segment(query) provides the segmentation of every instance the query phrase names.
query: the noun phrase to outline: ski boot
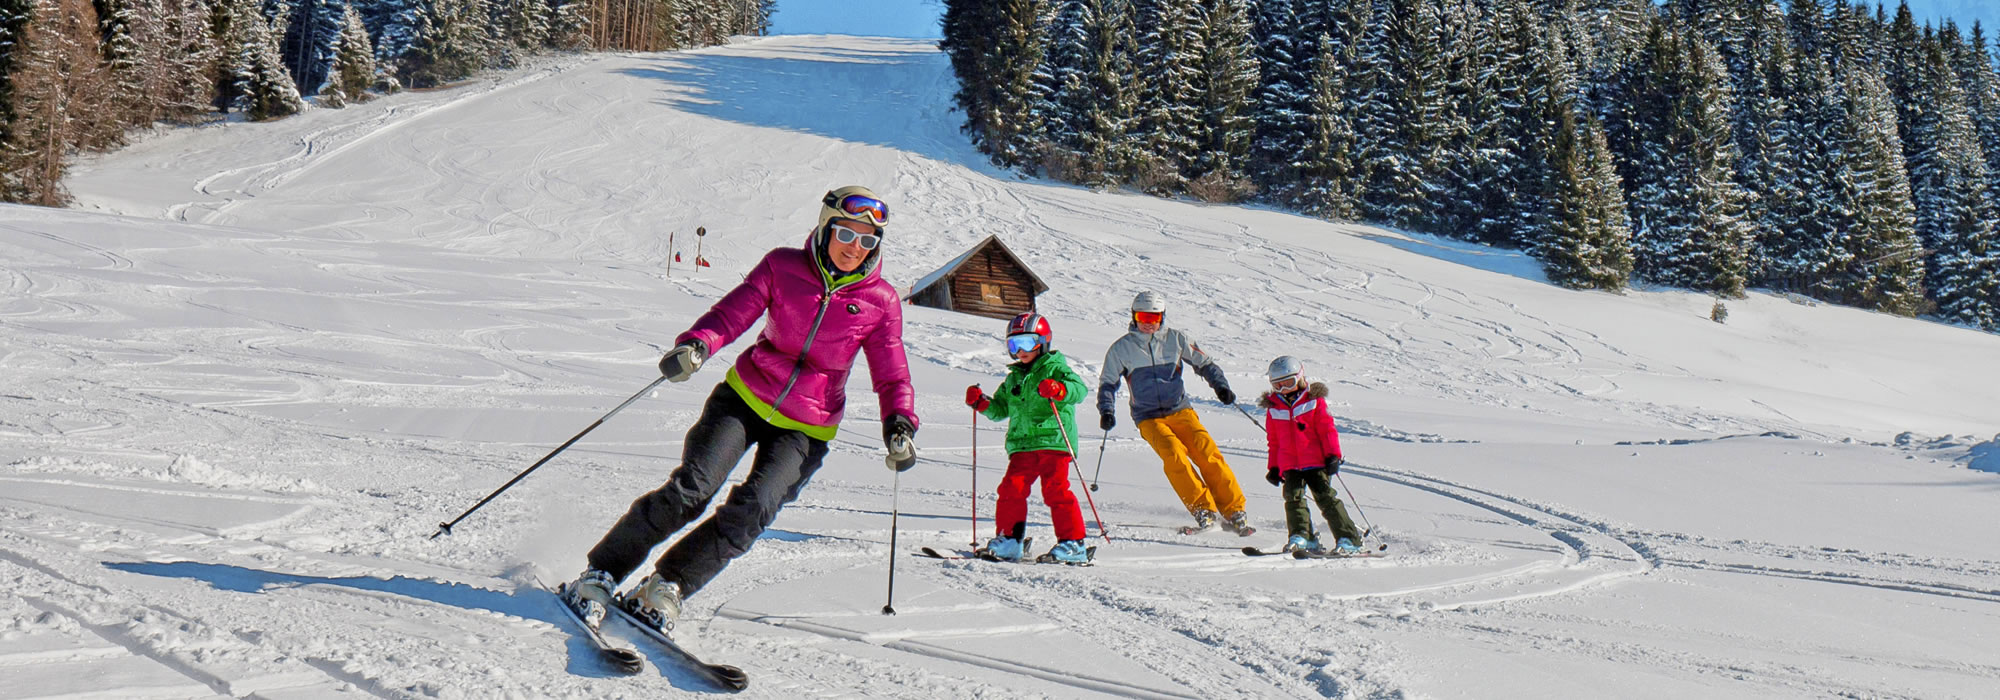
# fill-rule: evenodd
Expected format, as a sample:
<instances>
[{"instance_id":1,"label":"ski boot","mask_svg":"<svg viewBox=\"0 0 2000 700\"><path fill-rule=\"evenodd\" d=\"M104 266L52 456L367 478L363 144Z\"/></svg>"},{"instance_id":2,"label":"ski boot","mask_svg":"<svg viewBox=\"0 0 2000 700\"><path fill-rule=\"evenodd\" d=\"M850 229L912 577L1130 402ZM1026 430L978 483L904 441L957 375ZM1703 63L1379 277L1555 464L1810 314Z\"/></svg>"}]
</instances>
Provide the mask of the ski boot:
<instances>
[{"instance_id":1,"label":"ski boot","mask_svg":"<svg viewBox=\"0 0 2000 700\"><path fill-rule=\"evenodd\" d=\"M1349 555L1358 554L1363 551L1361 545L1348 538L1343 537L1339 538L1334 548L1335 553L1343 555Z\"/></svg>"},{"instance_id":2,"label":"ski boot","mask_svg":"<svg viewBox=\"0 0 2000 700\"><path fill-rule=\"evenodd\" d=\"M981 557L993 560L1017 562L1022 558L1025 547L1023 540L1010 537L1001 536L990 539L986 546L975 552Z\"/></svg>"},{"instance_id":3,"label":"ski boot","mask_svg":"<svg viewBox=\"0 0 2000 700\"><path fill-rule=\"evenodd\" d=\"M559 595L563 603L576 613L586 624L594 627L600 624L607 612L607 606L613 604L615 597L613 593L617 583L608 573L594 568L585 570L576 581L563 584L559 589Z\"/></svg>"},{"instance_id":4,"label":"ski boot","mask_svg":"<svg viewBox=\"0 0 2000 700\"><path fill-rule=\"evenodd\" d=\"M1227 515L1222 524L1223 528L1240 536L1249 536L1255 533L1256 529L1248 523L1247 511L1237 511Z\"/></svg>"},{"instance_id":5,"label":"ski boot","mask_svg":"<svg viewBox=\"0 0 2000 700\"><path fill-rule=\"evenodd\" d=\"M1085 565L1090 563L1092 559L1092 552L1085 547L1082 540L1065 540L1058 543L1046 556L1052 561L1072 565Z\"/></svg>"},{"instance_id":6,"label":"ski boot","mask_svg":"<svg viewBox=\"0 0 2000 700\"><path fill-rule=\"evenodd\" d=\"M1181 532L1185 535L1199 534L1213 531L1218 528L1217 514L1211 510L1201 509L1192 512L1196 522L1194 526L1183 528Z\"/></svg>"},{"instance_id":7,"label":"ski boot","mask_svg":"<svg viewBox=\"0 0 2000 700\"><path fill-rule=\"evenodd\" d=\"M1283 551L1316 551L1320 549L1320 544L1313 538L1302 535L1291 535Z\"/></svg>"},{"instance_id":8,"label":"ski boot","mask_svg":"<svg viewBox=\"0 0 2000 700\"><path fill-rule=\"evenodd\" d=\"M618 599L618 604L626 613L663 634L671 631L682 611L682 596L678 582L669 581L656 572L647 576L634 590Z\"/></svg>"}]
</instances>

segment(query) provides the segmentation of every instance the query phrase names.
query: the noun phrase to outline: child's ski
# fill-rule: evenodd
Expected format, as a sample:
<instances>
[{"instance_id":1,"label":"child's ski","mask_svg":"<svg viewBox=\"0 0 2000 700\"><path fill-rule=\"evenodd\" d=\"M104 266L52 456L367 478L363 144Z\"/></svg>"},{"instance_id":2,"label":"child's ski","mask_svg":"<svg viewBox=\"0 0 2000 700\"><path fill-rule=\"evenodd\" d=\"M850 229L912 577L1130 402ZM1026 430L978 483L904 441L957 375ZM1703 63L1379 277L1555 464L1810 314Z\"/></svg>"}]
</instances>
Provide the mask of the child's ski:
<instances>
[{"instance_id":1,"label":"child's ski","mask_svg":"<svg viewBox=\"0 0 2000 700\"><path fill-rule=\"evenodd\" d=\"M1265 551L1253 546L1247 546L1242 548L1243 554L1254 557L1259 556L1267 556L1287 554L1293 550L1283 547L1274 551Z\"/></svg>"},{"instance_id":2,"label":"child's ski","mask_svg":"<svg viewBox=\"0 0 2000 700\"><path fill-rule=\"evenodd\" d=\"M1331 559L1354 558L1371 558L1385 556L1386 543L1374 550L1366 550L1355 552L1345 553L1332 549L1311 550L1299 549L1292 552L1293 557L1299 559Z\"/></svg>"}]
</instances>

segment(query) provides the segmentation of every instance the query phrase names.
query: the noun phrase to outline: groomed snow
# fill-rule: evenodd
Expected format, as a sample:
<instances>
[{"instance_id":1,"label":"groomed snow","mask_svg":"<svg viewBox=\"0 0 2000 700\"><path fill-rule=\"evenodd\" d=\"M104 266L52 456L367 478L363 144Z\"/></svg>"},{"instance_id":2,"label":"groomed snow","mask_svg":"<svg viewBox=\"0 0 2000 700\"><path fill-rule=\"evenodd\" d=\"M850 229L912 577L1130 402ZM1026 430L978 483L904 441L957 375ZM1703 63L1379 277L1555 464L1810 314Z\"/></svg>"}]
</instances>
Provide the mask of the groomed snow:
<instances>
[{"instance_id":1,"label":"groomed snow","mask_svg":"<svg viewBox=\"0 0 2000 700\"><path fill-rule=\"evenodd\" d=\"M170 130L78 166L69 181L85 212L0 206L0 688L0 698L658 697L716 692L657 656L638 677L618 677L569 632L532 579L565 580L625 505L666 476L703 398L742 344L724 351L695 380L648 395L441 539L433 530L649 382L662 349L769 248L801 243L826 188L865 182L893 202L886 277L902 287L996 233L1054 288L1039 300L1064 350L1092 377L1135 292L1153 288L1247 398L1274 355L1296 354L1330 387L1348 458L1343 494L1390 548L1383 559L1309 562L1236 553L1283 540L1279 493L1264 484L1259 428L1197 387L1197 407L1249 492L1257 536L1178 535L1187 518L1130 421L1079 446L1086 475L1104 458L1095 505L1111 528L1096 567L1016 566L911 557L918 546L960 550L987 531L1004 459L996 423L973 432L961 390L1002 377L1001 322L906 306L906 338L920 399L922 464L896 482L882 465L875 399L861 370L829 464L762 542L688 603L687 646L751 674L745 697L1983 697L2000 684L2000 562L1991 541L2000 499L2000 336L1764 294L1729 301L1726 325L1708 320L1712 298L1667 290L1583 294L1550 287L1520 254L1248 207L1209 206L1051 184L995 170L958 134L948 64L926 41L791 35L684 53L571 57L473 82L275 122ZM1054 540L1038 499L1029 509L1038 551ZM887 598L891 509L899 510L893 602Z\"/></svg>"}]
</instances>

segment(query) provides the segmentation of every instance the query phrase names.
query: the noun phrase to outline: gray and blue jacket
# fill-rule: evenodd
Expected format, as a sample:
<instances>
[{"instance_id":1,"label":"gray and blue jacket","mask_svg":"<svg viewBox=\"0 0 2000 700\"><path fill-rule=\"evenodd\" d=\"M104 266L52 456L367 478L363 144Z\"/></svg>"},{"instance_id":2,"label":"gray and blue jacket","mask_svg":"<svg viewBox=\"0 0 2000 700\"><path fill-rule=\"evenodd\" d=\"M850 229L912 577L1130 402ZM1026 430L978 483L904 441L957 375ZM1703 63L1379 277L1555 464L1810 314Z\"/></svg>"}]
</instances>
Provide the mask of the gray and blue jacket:
<instances>
[{"instance_id":1,"label":"gray and blue jacket","mask_svg":"<svg viewBox=\"0 0 2000 700\"><path fill-rule=\"evenodd\" d=\"M1200 348L1177 329L1164 328L1153 334L1140 333L1133 323L1127 334L1114 342L1107 352L1101 376L1097 404L1100 414L1111 414L1121 378L1130 385L1132 391L1129 404L1134 422L1164 417L1187 408L1191 405L1184 388L1181 369L1183 361L1190 366L1218 393L1229 386L1222 370Z\"/></svg>"}]
</instances>

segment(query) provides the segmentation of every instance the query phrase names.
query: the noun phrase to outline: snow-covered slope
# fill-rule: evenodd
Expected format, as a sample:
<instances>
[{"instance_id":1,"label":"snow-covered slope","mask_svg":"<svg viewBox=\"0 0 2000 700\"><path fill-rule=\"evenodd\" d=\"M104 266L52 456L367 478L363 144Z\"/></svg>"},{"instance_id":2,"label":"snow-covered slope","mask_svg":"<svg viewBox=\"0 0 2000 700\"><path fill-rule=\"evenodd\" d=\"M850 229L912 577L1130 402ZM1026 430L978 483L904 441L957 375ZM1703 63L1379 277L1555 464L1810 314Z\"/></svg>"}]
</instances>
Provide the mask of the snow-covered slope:
<instances>
[{"instance_id":1,"label":"snow-covered slope","mask_svg":"<svg viewBox=\"0 0 2000 700\"><path fill-rule=\"evenodd\" d=\"M1711 299L1677 292L1579 293L1549 287L1519 254L1250 208L1206 206L1022 180L987 166L957 134L947 62L924 42L832 36L774 38L680 54L576 57L469 85L274 122L171 131L79 167L69 184L92 213L0 207L0 583L0 697L631 697L712 691L670 664L620 679L570 636L532 578L566 579L628 501L662 480L729 349L693 383L665 385L441 539L427 535L653 379L658 352L769 248L803 241L820 193L837 184L869 183L893 200L887 278L905 286L995 233L1055 288L1039 300L1061 346L1093 376L1134 292L1154 288L1247 396L1274 355L1296 354L1334 388L1351 499L1391 556L1333 563L1242 557L1236 548L1282 540L1278 492L1264 484L1259 428L1203 393L1197 407L1249 490L1257 537L1177 534L1186 517L1130 421L1081 445L1086 473L1104 456L1096 506L1111 529L1093 569L912 559L914 547L961 548L988 529L1003 455L996 425L973 431L961 389L1001 377L1000 322L909 306L906 337L920 395L924 463L895 482L884 468L864 371L828 466L760 544L690 602L687 646L751 673L750 697L1078 697L1982 696L2000 682L2000 562L1989 542L2000 477L1977 468L2000 427L2000 337L1766 295L1730 302L1728 324L1707 320ZM892 618L879 613L887 598L891 509L899 510ZM1030 534L1053 539L1037 500Z\"/></svg>"}]
</instances>

